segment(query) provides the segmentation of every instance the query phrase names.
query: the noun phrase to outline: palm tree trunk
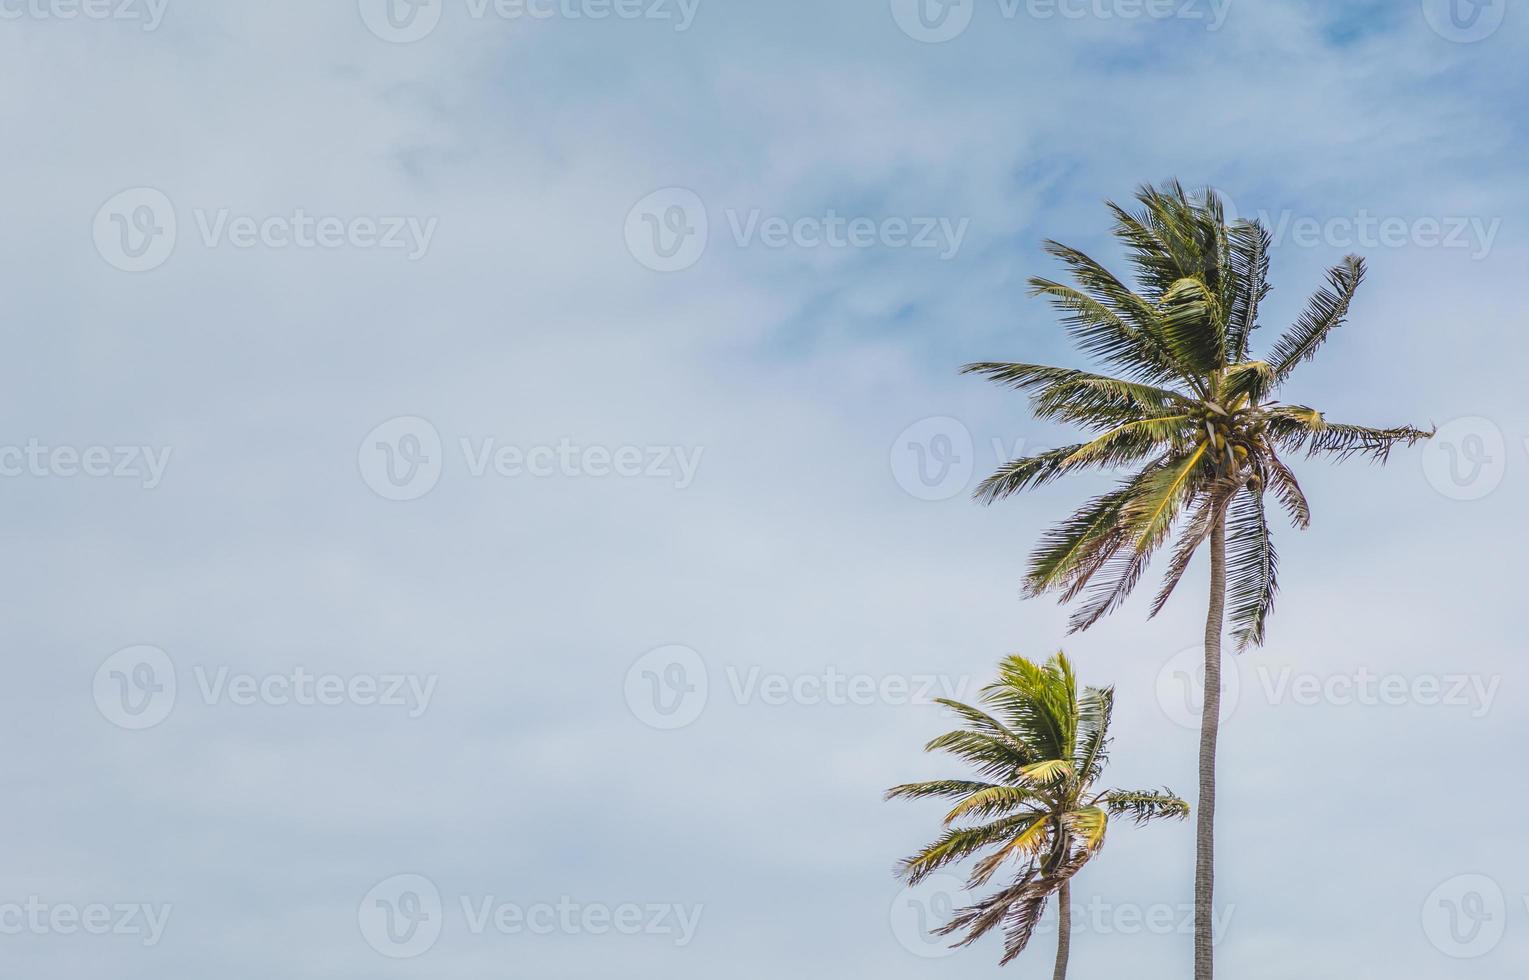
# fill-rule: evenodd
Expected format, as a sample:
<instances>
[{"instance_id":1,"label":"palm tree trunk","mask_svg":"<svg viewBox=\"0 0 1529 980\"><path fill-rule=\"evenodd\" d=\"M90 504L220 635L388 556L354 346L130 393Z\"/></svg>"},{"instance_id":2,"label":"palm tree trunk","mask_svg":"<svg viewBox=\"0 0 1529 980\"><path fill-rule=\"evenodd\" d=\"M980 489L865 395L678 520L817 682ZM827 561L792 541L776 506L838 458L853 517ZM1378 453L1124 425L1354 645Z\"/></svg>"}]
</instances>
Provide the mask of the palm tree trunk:
<instances>
[{"instance_id":1,"label":"palm tree trunk","mask_svg":"<svg viewBox=\"0 0 1529 980\"><path fill-rule=\"evenodd\" d=\"M1212 980L1214 940L1213 930L1214 836L1216 781L1216 757L1221 697L1221 648L1226 592L1225 520L1223 516L1213 527L1211 535L1211 576L1209 608L1205 632L1205 678L1199 761L1199 798L1197 810L1196 843L1194 965L1194 980Z\"/></svg>"},{"instance_id":2,"label":"palm tree trunk","mask_svg":"<svg viewBox=\"0 0 1529 980\"><path fill-rule=\"evenodd\" d=\"M1071 913L1070 898L1070 881L1063 881L1059 893L1059 925L1058 948L1053 980L1065 980L1070 953Z\"/></svg>"}]
</instances>

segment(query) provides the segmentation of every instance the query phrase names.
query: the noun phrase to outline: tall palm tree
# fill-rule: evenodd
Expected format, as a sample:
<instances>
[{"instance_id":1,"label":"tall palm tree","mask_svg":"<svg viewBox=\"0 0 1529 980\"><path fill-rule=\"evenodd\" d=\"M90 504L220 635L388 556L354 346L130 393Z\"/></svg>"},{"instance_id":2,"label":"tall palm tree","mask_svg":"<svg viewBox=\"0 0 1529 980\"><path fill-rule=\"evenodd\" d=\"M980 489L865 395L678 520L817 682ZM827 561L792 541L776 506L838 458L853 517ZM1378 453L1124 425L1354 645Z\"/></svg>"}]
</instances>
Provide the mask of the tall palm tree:
<instances>
[{"instance_id":1,"label":"tall palm tree","mask_svg":"<svg viewBox=\"0 0 1529 980\"><path fill-rule=\"evenodd\" d=\"M1006 463L978 487L977 499L990 503L1088 467L1130 467L1137 472L1047 532L1032 557L1024 588L1029 596L1056 591L1064 603L1083 597L1070 625L1074 631L1087 628L1125 601L1160 545L1177 536L1152 616L1162 608L1202 543L1209 542L1211 577L1205 636L1205 687L1200 748L1195 901L1195 980L1212 978L1215 767L1221 684L1221 642L1227 603L1238 649L1262 643L1277 589L1277 559L1266 520L1265 495L1271 491L1298 529L1310 525L1309 503L1280 453L1385 461L1393 449L1433 435L1411 426L1383 429L1330 422L1316 409L1274 400L1274 394L1344 321L1366 270L1362 259L1351 255L1328 273L1328 283L1261 360L1250 356L1250 343L1267 293L1271 236L1259 222L1226 222L1222 202L1212 190L1192 197L1176 181L1162 189L1140 188L1136 213L1110 202L1116 236L1127 251L1136 283L1129 287L1088 255L1051 240L1045 248L1069 269L1076 286L1035 277L1032 292L1050 299L1077 345L1111 374L1018 363L978 363L963 369L1028 393L1037 418L1081 424L1093 433L1086 442Z\"/></svg>"},{"instance_id":2,"label":"tall palm tree","mask_svg":"<svg viewBox=\"0 0 1529 980\"><path fill-rule=\"evenodd\" d=\"M1070 879L1101 849L1111 816L1126 816L1140 823L1163 817L1186 818L1189 805L1168 791L1096 790L1107 759L1113 690L1088 688L1079 696L1072 665L1060 652L1043 666L1014 655L1001 662L998 679L981 691L986 711L952 700L940 700L964 719L967 726L930 741L925 751L948 751L970 764L985 781L941 780L901 785L886 792L887 799L949 798L958 801L945 817L946 832L899 866L899 875L913 885L948 865L988 851L973 867L967 888L982 889L1008 861L1018 866L1012 884L958 912L938 934L967 933L957 945L969 945L1001 923L1005 925L1004 965L1024 951L1052 893L1058 895L1060 916L1055 978L1065 978L1070 951Z\"/></svg>"}]
</instances>

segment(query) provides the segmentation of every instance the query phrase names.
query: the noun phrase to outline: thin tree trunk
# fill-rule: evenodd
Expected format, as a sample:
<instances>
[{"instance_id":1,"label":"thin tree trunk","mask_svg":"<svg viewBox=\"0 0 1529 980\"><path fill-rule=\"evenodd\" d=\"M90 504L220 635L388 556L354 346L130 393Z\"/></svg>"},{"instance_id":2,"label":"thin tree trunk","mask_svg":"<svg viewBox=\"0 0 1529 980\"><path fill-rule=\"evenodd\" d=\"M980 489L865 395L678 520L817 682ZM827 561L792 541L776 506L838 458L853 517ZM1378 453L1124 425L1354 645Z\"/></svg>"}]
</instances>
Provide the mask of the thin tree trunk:
<instances>
[{"instance_id":1,"label":"thin tree trunk","mask_svg":"<svg viewBox=\"0 0 1529 980\"><path fill-rule=\"evenodd\" d=\"M1196 843L1194 980L1213 980L1214 925L1213 902L1214 874L1214 829L1216 786L1216 758L1221 696L1221 645L1226 594L1225 523L1223 516L1213 528L1211 535L1211 577L1209 606L1205 634L1205 668L1204 699L1199 756L1199 798L1197 812Z\"/></svg>"},{"instance_id":2,"label":"thin tree trunk","mask_svg":"<svg viewBox=\"0 0 1529 980\"><path fill-rule=\"evenodd\" d=\"M1058 948L1054 973L1054 980L1065 980L1070 953L1071 911L1070 898L1070 881L1064 881L1060 887L1059 896L1060 907L1059 918Z\"/></svg>"}]
</instances>

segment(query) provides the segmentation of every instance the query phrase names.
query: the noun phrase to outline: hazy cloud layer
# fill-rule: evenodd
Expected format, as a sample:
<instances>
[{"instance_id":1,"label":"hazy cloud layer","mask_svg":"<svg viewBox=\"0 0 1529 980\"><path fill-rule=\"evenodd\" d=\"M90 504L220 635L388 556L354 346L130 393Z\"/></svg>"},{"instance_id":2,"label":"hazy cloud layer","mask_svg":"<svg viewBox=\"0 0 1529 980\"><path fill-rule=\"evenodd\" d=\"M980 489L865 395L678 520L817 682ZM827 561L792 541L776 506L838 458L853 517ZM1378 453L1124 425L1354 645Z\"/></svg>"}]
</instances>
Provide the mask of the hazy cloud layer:
<instances>
[{"instance_id":1,"label":"hazy cloud layer","mask_svg":"<svg viewBox=\"0 0 1529 980\"><path fill-rule=\"evenodd\" d=\"M7 816L0 853L0 960L18 977L172 978L998 976L996 944L946 957L916 929L942 897L901 895L889 869L935 827L939 808L880 803L886 785L949 770L918 748L947 721L927 697L971 691L1005 652L1045 655L1064 643L1065 611L1017 598L1025 555L1041 528L1106 479L1081 479L987 511L964 492L1007 453L1057 445L1065 433L1030 421L1021 398L955 375L970 359L1077 360L1024 278L1050 270L1038 243L1052 236L1116 260L1101 200L1171 176L1218 187L1279 234L1266 322L1277 328L1346 251L1368 255L1372 275L1351 322L1288 393L1348 421L1439 423L1441 440L1386 467L1303 465L1315 528L1280 534L1284 588L1267 649L1242 658L1221 756L1221 971L1236 978L1511 976L1529 966L1529 881L1505 759L1528 733L1519 610L1529 429L1518 373L1528 351L1515 292L1525 261L1523 20L1498 2L1366 4L970 0L943 8L883 1L587 0L405 3L129 4L1 3L6 368L0 442L11 673L0 692ZM1119 686L1113 780L1196 789L1179 654L1201 635L1203 572L1149 625L1143 599L1067 645L1088 681ZM1189 825L1120 830L1080 882L1076 969L1169 979L1188 972L1192 833ZM1008 973L1043 976L1047 940Z\"/></svg>"}]
</instances>

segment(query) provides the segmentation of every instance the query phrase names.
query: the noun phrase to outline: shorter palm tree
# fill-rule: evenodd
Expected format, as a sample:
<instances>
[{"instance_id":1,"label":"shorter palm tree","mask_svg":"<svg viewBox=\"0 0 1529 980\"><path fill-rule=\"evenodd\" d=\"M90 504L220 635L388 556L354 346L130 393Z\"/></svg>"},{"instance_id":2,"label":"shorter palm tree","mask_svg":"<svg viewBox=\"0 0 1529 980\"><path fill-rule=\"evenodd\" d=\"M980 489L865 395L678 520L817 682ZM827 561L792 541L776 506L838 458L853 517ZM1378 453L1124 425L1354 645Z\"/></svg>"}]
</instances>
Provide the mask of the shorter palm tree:
<instances>
[{"instance_id":1,"label":"shorter palm tree","mask_svg":"<svg viewBox=\"0 0 1529 980\"><path fill-rule=\"evenodd\" d=\"M967 726L931 740L925 751L948 751L969 763L983 780L939 780L896 786L887 792L886 799L946 798L958 801L945 818L946 832L898 866L899 877L914 885L942 868L986 852L969 873L968 890L983 889L1008 862L1015 866L1012 884L958 912L937 934L966 933L956 946L970 945L1002 922L1005 936L1004 965L1025 950L1052 894L1059 896L1060 918L1055 978L1065 978L1070 951L1070 879L1101 850L1111 817L1125 817L1141 824L1158 818L1187 818L1189 805L1170 791L1096 790L1107 759L1114 688L1088 688L1079 696L1071 662L1060 652L1042 666L1015 655L1001 662L998 679L980 692L984 710L951 700L939 700L963 718Z\"/></svg>"}]
</instances>

